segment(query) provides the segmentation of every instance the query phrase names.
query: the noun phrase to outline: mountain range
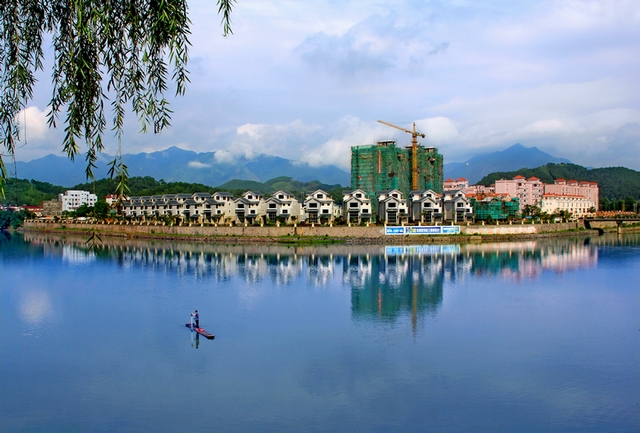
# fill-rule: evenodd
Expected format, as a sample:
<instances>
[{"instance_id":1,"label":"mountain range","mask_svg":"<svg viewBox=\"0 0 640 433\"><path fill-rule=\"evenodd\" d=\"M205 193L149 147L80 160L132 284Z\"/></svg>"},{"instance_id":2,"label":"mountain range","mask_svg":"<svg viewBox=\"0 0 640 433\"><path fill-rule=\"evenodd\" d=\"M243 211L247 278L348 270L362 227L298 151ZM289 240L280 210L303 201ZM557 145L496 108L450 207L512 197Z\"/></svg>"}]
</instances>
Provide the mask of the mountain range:
<instances>
[{"instance_id":1,"label":"mountain range","mask_svg":"<svg viewBox=\"0 0 640 433\"><path fill-rule=\"evenodd\" d=\"M572 162L566 159L555 157L542 151L535 147L528 148L519 143L517 143L504 150L481 154L475 156L465 162L456 162L443 165L444 178L465 178L469 180L469 184L474 184L487 175L494 172L509 172L524 168L534 168L550 163L560 164Z\"/></svg>"},{"instance_id":2,"label":"mountain range","mask_svg":"<svg viewBox=\"0 0 640 433\"><path fill-rule=\"evenodd\" d=\"M124 160L129 169L129 176L149 176L169 182L181 182L198 183L216 187L233 180L247 180L261 182L282 176L286 176L302 182L317 180L325 184L337 184L349 186L351 174L334 165L329 165L314 167L305 163L270 155L262 154L250 159L242 156L229 160L218 158L217 152L208 152L198 153L173 147L164 150L155 152L123 155ZM534 168L550 163L572 163L568 160L555 157L534 147L528 148L520 144L515 144L503 151L479 154L465 162L443 164L444 178L467 178L472 185L491 172L508 172L524 168ZM28 162L16 162L17 178L30 179L68 187L86 182L84 160L71 161L66 157L51 154ZM107 177L108 168L106 164L115 158L102 153L94 173L96 180Z\"/></svg>"},{"instance_id":3,"label":"mountain range","mask_svg":"<svg viewBox=\"0 0 640 433\"><path fill-rule=\"evenodd\" d=\"M164 150L150 153L128 154L123 155L124 162L128 167L130 176L148 176L168 182L180 182L199 183L214 187L235 179L250 180L261 182L281 176L288 176L303 182L319 180L327 184L349 185L350 181L350 174L334 165L315 167L305 163L270 155L262 154L250 159L242 156L230 160L218 159L215 152L198 153L173 147ZM16 162L17 178L35 180L68 187L86 182L85 170L86 166L83 160L71 161L65 156L50 155L27 162ZM107 164L115 158L107 154L102 154L96 165L94 175L96 179L107 178L108 168Z\"/></svg>"}]
</instances>

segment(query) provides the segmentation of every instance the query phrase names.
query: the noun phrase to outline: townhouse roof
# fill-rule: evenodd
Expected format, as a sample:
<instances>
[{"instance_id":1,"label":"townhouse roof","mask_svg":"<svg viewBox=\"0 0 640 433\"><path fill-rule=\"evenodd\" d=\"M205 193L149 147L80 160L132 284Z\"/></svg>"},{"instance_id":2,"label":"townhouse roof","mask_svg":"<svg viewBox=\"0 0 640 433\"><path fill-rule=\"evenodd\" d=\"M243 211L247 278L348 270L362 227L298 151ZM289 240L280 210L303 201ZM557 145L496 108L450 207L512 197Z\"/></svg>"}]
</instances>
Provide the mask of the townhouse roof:
<instances>
[{"instance_id":1,"label":"townhouse roof","mask_svg":"<svg viewBox=\"0 0 640 433\"><path fill-rule=\"evenodd\" d=\"M321 189L319 189L305 195L308 196L312 196L318 193L321 193L325 195L330 195L327 192Z\"/></svg>"},{"instance_id":2,"label":"townhouse roof","mask_svg":"<svg viewBox=\"0 0 640 433\"><path fill-rule=\"evenodd\" d=\"M359 192L365 195L366 195L366 192L364 190L360 189L356 189L352 190L347 190L343 191L343 195L353 194L357 192Z\"/></svg>"},{"instance_id":3,"label":"townhouse roof","mask_svg":"<svg viewBox=\"0 0 640 433\"><path fill-rule=\"evenodd\" d=\"M278 204L288 204L292 203L292 200L288 199L280 199L276 197L270 197L265 200L266 203L274 202Z\"/></svg>"},{"instance_id":4,"label":"townhouse roof","mask_svg":"<svg viewBox=\"0 0 640 433\"><path fill-rule=\"evenodd\" d=\"M213 199L215 198L209 197L211 198L207 198L204 202L205 203L213 205L223 205L224 203L224 202Z\"/></svg>"},{"instance_id":5,"label":"townhouse roof","mask_svg":"<svg viewBox=\"0 0 640 433\"><path fill-rule=\"evenodd\" d=\"M211 194L206 192L202 192L198 193L194 193L193 196L194 198L198 197L199 198L206 198L211 197Z\"/></svg>"},{"instance_id":6,"label":"townhouse roof","mask_svg":"<svg viewBox=\"0 0 640 433\"><path fill-rule=\"evenodd\" d=\"M399 198L392 195L390 195L385 198L379 199L379 203L384 203L388 202L393 201L400 203L406 203L406 200L403 198Z\"/></svg>"},{"instance_id":7,"label":"townhouse roof","mask_svg":"<svg viewBox=\"0 0 640 433\"><path fill-rule=\"evenodd\" d=\"M325 203L329 203L329 204L334 202L333 198L329 197L331 196L326 196L329 198L323 199L319 199L313 196L307 196L305 199L304 204L311 202Z\"/></svg>"},{"instance_id":8,"label":"townhouse roof","mask_svg":"<svg viewBox=\"0 0 640 433\"><path fill-rule=\"evenodd\" d=\"M521 175L517 175L512 179L516 180L514 179L525 179L525 177Z\"/></svg>"}]
</instances>

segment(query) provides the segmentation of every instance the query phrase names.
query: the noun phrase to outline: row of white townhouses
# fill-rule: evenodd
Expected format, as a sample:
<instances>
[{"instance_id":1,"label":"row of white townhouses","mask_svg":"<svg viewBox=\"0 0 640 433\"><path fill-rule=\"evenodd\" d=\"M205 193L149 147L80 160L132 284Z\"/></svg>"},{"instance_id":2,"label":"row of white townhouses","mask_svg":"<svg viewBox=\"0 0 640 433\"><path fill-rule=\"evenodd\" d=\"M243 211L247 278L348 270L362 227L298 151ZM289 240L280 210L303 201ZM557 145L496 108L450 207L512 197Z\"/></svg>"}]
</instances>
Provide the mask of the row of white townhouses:
<instances>
[{"instance_id":1,"label":"row of white townhouses","mask_svg":"<svg viewBox=\"0 0 640 433\"><path fill-rule=\"evenodd\" d=\"M431 190L411 191L408 200L399 190L381 191L377 192L377 209L373 209L371 201L365 191L358 189L344 192L342 205L335 203L334 199L322 189L308 194L302 203L290 192L279 190L266 198L261 192L248 191L238 198L227 192L183 194L173 194L133 197L123 201L122 214L127 218L141 220L171 216L185 222L227 224L250 224L268 222L295 223L303 221L310 223L332 223L340 219L356 223L378 221L390 224L397 224L410 221L421 222L467 221L473 219L473 211L469 200L461 190L452 190L439 194Z\"/></svg>"}]
</instances>

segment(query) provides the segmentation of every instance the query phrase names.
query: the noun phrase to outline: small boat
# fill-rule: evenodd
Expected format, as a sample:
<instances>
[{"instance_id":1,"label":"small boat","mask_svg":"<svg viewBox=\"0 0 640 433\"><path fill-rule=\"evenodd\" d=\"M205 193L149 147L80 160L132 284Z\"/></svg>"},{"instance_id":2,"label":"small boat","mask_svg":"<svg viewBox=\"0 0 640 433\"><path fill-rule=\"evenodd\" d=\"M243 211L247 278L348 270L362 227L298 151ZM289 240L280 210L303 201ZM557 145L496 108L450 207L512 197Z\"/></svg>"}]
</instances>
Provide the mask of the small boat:
<instances>
[{"instance_id":1,"label":"small boat","mask_svg":"<svg viewBox=\"0 0 640 433\"><path fill-rule=\"evenodd\" d=\"M208 332L202 328L195 327L192 323L188 323L184 325L193 331L194 331L206 338L211 340L215 338L215 335Z\"/></svg>"}]
</instances>

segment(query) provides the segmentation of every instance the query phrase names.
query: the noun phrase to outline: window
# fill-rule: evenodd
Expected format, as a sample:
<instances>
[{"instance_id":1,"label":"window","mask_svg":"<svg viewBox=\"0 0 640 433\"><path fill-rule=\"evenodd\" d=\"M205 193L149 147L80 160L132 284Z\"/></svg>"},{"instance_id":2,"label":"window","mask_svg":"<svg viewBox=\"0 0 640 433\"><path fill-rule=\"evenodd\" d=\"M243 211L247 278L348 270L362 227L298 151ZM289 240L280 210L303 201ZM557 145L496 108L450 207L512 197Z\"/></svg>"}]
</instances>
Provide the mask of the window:
<instances>
[{"instance_id":1,"label":"window","mask_svg":"<svg viewBox=\"0 0 640 433\"><path fill-rule=\"evenodd\" d=\"M352 208L356 208L358 207L358 203L356 202L351 202L350 204L349 202L349 207Z\"/></svg>"},{"instance_id":2,"label":"window","mask_svg":"<svg viewBox=\"0 0 640 433\"><path fill-rule=\"evenodd\" d=\"M270 209L272 209L276 208L276 204L272 203L270 203L269 206Z\"/></svg>"},{"instance_id":3,"label":"window","mask_svg":"<svg viewBox=\"0 0 640 433\"><path fill-rule=\"evenodd\" d=\"M390 208L394 208L396 207L396 203L389 203L388 206Z\"/></svg>"},{"instance_id":4,"label":"window","mask_svg":"<svg viewBox=\"0 0 640 433\"><path fill-rule=\"evenodd\" d=\"M323 199L324 197L324 195L322 194L318 194L317 197L319 199Z\"/></svg>"},{"instance_id":5,"label":"window","mask_svg":"<svg viewBox=\"0 0 640 433\"><path fill-rule=\"evenodd\" d=\"M354 196L357 198L362 198L362 194L359 194L359 193Z\"/></svg>"},{"instance_id":6,"label":"window","mask_svg":"<svg viewBox=\"0 0 640 433\"><path fill-rule=\"evenodd\" d=\"M317 208L318 206L318 204L316 203L311 202L313 203L308 203L308 207L311 208Z\"/></svg>"}]
</instances>

